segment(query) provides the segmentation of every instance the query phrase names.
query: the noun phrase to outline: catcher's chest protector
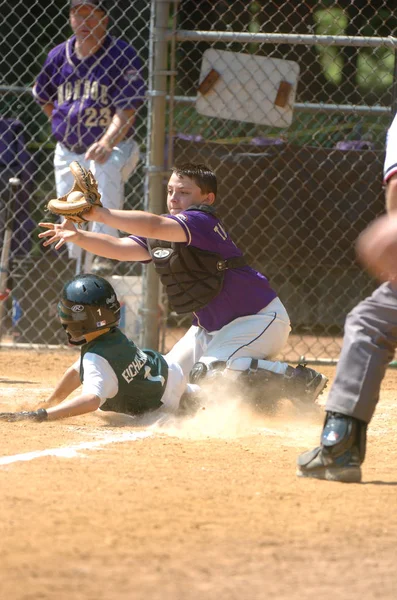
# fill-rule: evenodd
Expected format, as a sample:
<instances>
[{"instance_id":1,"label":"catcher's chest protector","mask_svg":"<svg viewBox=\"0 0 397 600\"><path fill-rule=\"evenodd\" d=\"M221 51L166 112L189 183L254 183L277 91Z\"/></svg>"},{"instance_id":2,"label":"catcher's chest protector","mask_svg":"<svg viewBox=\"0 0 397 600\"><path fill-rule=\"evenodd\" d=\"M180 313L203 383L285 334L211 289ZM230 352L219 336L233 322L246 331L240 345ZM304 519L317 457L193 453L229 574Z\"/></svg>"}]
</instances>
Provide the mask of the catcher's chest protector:
<instances>
[{"instance_id":1,"label":"catcher's chest protector","mask_svg":"<svg viewBox=\"0 0 397 600\"><path fill-rule=\"evenodd\" d=\"M207 305L222 290L225 271L231 268L242 268L246 263L244 257L237 257L225 260L219 254L206 251L179 243L167 242L153 239L148 241L149 250L156 270L166 291L171 308L178 314L193 312Z\"/></svg>"}]
</instances>

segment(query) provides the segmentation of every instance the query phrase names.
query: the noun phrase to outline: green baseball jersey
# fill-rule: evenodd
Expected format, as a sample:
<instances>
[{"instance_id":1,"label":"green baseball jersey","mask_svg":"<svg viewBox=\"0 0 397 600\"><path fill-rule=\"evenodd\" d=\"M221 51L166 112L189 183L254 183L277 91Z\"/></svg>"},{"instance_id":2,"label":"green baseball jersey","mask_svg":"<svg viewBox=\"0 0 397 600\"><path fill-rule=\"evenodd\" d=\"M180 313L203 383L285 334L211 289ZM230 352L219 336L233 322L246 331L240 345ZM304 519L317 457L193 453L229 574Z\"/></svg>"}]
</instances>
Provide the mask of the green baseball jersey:
<instances>
[{"instance_id":1,"label":"green baseball jersey","mask_svg":"<svg viewBox=\"0 0 397 600\"><path fill-rule=\"evenodd\" d=\"M84 378L83 356L88 352L98 355L106 359L116 374L118 382L118 393L112 398L108 398L102 406L100 410L107 410L129 414L139 414L159 408L162 404L161 399L165 391L168 375L168 366L163 356L158 352L148 349L140 349L117 328L109 332L84 345L81 350L80 373L80 379L83 384Z\"/></svg>"}]
</instances>

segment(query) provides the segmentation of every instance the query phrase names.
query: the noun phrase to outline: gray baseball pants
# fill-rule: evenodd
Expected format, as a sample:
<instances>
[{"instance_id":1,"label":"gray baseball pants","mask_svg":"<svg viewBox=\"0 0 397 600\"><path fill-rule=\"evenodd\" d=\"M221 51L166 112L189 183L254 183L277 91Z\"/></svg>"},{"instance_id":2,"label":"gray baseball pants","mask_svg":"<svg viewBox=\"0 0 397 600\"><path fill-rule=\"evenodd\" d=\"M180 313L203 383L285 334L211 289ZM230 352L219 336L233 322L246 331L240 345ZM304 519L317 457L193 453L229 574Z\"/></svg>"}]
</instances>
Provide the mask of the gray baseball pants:
<instances>
[{"instance_id":1,"label":"gray baseball pants","mask_svg":"<svg viewBox=\"0 0 397 600\"><path fill-rule=\"evenodd\" d=\"M335 376L324 410L345 414L369 423L374 413L379 398L380 388L387 366L394 356L394 352L397 346L397 288L393 289L390 283L385 283L376 289L371 296L362 301L347 315L342 349Z\"/></svg>"}]
</instances>

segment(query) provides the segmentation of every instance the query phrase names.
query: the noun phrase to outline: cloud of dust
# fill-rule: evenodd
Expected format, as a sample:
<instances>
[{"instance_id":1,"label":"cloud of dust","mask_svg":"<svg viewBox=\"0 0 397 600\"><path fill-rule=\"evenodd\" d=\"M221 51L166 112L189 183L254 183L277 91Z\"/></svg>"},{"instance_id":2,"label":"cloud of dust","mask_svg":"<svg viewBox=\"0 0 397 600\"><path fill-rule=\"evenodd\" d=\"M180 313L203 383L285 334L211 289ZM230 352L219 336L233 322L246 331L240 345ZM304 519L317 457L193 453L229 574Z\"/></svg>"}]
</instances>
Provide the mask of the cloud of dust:
<instances>
[{"instance_id":1,"label":"cloud of dust","mask_svg":"<svg viewBox=\"0 0 397 600\"><path fill-rule=\"evenodd\" d=\"M235 381L228 381L224 379L216 381L211 380L202 387L203 394L202 407L194 414L183 416L161 410L135 417L109 412L100 414L101 420L106 422L109 427L126 427L142 428L158 434L185 439L200 440L211 438L225 439L238 438L256 435L261 435L278 438L285 446L308 448L318 443L324 418L324 403L307 406L297 406L288 400L280 400L272 413L258 411L250 402L246 391L237 386Z\"/></svg>"},{"instance_id":2,"label":"cloud of dust","mask_svg":"<svg viewBox=\"0 0 397 600\"><path fill-rule=\"evenodd\" d=\"M208 438L235 438L259 434L285 437L288 445L288 438L295 445L314 438L312 434L319 433L323 417L323 411L319 406L314 405L303 410L295 406L289 401L280 401L274 413L259 412L250 403L246 395L242 390L237 388L235 382L227 382L223 378L221 385L217 382L209 382L203 389L204 400L203 405L193 416L178 416L170 414L162 414L149 426L152 430L164 434L181 438L198 440Z\"/></svg>"}]
</instances>

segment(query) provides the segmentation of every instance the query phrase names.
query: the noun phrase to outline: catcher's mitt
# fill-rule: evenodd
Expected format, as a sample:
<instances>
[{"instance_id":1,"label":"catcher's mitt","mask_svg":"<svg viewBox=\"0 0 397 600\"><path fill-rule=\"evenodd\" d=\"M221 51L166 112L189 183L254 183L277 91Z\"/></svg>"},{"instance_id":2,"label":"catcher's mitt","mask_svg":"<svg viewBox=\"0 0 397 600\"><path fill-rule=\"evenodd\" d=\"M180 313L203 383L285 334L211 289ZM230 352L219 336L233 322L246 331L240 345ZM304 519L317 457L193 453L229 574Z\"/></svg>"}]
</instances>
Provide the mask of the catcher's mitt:
<instances>
[{"instance_id":1,"label":"catcher's mitt","mask_svg":"<svg viewBox=\"0 0 397 600\"><path fill-rule=\"evenodd\" d=\"M66 195L59 198L50 200L47 205L47 210L53 213L64 217L69 220L79 223L85 222L83 214L91 210L92 205L103 206L100 200L101 195L98 191L98 185L91 171L84 168L76 161L70 163L69 167L75 179L73 187Z\"/></svg>"}]
</instances>

